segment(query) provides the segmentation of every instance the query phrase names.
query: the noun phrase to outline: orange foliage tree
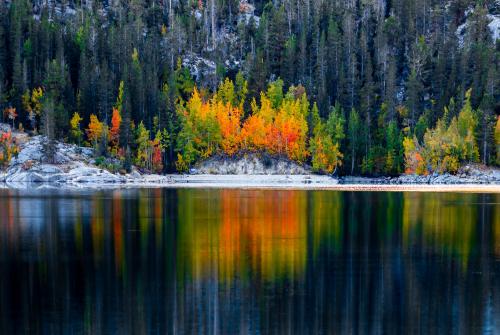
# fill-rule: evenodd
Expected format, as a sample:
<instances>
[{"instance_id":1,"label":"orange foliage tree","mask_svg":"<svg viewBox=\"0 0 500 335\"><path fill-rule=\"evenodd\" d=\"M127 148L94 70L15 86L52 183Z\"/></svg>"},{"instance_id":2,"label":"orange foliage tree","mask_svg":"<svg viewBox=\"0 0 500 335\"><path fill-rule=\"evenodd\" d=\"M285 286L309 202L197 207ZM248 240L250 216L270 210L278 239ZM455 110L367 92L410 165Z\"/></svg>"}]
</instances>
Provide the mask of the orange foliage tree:
<instances>
[{"instance_id":1,"label":"orange foliage tree","mask_svg":"<svg viewBox=\"0 0 500 335\"><path fill-rule=\"evenodd\" d=\"M225 104L221 101L214 101L211 108L215 108L217 120L220 129L221 137L221 148L223 152L229 155L233 155L239 151L241 147L241 110L237 107L233 107L230 102Z\"/></svg>"},{"instance_id":2,"label":"orange foliage tree","mask_svg":"<svg viewBox=\"0 0 500 335\"><path fill-rule=\"evenodd\" d=\"M5 132L0 135L0 167L4 167L9 163L13 156L17 156L19 150L12 137L12 136L11 132Z\"/></svg>"},{"instance_id":3,"label":"orange foliage tree","mask_svg":"<svg viewBox=\"0 0 500 335\"><path fill-rule=\"evenodd\" d=\"M250 151L259 151L264 150L266 143L266 134L268 130L264 119L261 115L255 114L248 117L244 123L242 128L241 139L241 144L243 149Z\"/></svg>"},{"instance_id":4,"label":"orange foliage tree","mask_svg":"<svg viewBox=\"0 0 500 335\"><path fill-rule=\"evenodd\" d=\"M118 152L119 139L121 122L122 122L122 118L118 109L119 108L113 108L113 110L111 122L111 127L109 132L110 138L110 142L111 150L114 154Z\"/></svg>"}]
</instances>

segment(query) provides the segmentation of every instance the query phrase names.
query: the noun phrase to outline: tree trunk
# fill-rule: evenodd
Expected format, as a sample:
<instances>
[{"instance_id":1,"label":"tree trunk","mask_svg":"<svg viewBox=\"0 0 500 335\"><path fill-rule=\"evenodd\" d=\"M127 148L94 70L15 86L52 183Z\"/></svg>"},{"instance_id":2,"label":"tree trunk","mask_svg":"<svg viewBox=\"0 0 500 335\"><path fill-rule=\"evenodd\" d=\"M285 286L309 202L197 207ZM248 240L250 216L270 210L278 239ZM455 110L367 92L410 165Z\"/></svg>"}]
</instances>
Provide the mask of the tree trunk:
<instances>
[{"instance_id":1,"label":"tree trunk","mask_svg":"<svg viewBox=\"0 0 500 335\"><path fill-rule=\"evenodd\" d=\"M354 149L354 145L353 148L351 151L351 175L353 175L354 168L355 164L355 158Z\"/></svg>"},{"instance_id":2,"label":"tree trunk","mask_svg":"<svg viewBox=\"0 0 500 335\"><path fill-rule=\"evenodd\" d=\"M215 17L215 0L211 0L211 21L212 39L212 47L214 51L216 47L216 36Z\"/></svg>"}]
</instances>

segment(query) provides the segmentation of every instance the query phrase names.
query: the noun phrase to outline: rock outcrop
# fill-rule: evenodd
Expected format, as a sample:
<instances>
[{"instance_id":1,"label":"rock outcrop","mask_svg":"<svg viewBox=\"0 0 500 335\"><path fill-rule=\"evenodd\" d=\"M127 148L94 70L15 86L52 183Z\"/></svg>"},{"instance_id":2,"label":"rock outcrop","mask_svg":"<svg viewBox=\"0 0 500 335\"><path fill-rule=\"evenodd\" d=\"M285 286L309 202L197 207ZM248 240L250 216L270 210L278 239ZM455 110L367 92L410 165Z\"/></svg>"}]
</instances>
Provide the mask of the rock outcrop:
<instances>
[{"instance_id":1,"label":"rock outcrop","mask_svg":"<svg viewBox=\"0 0 500 335\"><path fill-rule=\"evenodd\" d=\"M265 154L253 154L247 154L239 155L235 157L217 156L212 157L195 165L194 169L190 170L192 174L207 174L230 175L303 175L312 174L311 169L305 165L301 165L287 159L272 156Z\"/></svg>"},{"instance_id":2,"label":"rock outcrop","mask_svg":"<svg viewBox=\"0 0 500 335\"><path fill-rule=\"evenodd\" d=\"M249 3L245 0L241 0L239 6L239 10L238 21L239 23L243 23L248 26L249 25L253 23L256 27L258 27L260 23L260 17L255 15L255 6Z\"/></svg>"},{"instance_id":3,"label":"rock outcrop","mask_svg":"<svg viewBox=\"0 0 500 335\"><path fill-rule=\"evenodd\" d=\"M217 67L215 62L208 59L203 58L193 53L187 53L182 60L182 65L187 68L196 81L206 83L210 87L215 87L217 83L217 78L216 69Z\"/></svg>"},{"instance_id":4,"label":"rock outcrop","mask_svg":"<svg viewBox=\"0 0 500 335\"><path fill-rule=\"evenodd\" d=\"M129 174L114 174L96 165L93 156L93 150L89 148L79 147L75 145L57 142L54 158L52 162L48 163L43 151L43 145L44 137L40 136L35 136L20 145L20 151L18 156L11 161L6 171L0 173L0 181L9 184L27 185L35 183L46 183L64 185L99 185L122 184L161 183L168 182L168 178L163 176L151 175L143 175L136 171Z\"/></svg>"},{"instance_id":5,"label":"rock outcrop","mask_svg":"<svg viewBox=\"0 0 500 335\"><path fill-rule=\"evenodd\" d=\"M500 39L500 9L496 11L492 10L487 16L488 21L488 26L492 39L494 43ZM470 27L471 22L470 21L472 16L474 12L474 8L469 8L465 13L465 19L463 23L459 26L457 28L455 33L458 39L459 45L463 47L465 44L465 37L467 32ZM497 1L496 8L500 8L500 2Z\"/></svg>"}]
</instances>

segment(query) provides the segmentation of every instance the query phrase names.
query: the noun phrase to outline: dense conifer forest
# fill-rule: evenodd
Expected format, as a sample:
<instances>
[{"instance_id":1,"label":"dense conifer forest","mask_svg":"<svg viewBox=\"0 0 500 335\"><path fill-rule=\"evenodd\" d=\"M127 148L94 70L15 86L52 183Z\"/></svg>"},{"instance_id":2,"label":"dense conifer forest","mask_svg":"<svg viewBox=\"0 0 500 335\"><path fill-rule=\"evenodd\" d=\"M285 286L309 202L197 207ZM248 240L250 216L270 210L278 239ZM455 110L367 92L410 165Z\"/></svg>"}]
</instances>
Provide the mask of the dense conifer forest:
<instances>
[{"instance_id":1,"label":"dense conifer forest","mask_svg":"<svg viewBox=\"0 0 500 335\"><path fill-rule=\"evenodd\" d=\"M187 171L195 162L213 155L239 155L251 152L265 152L310 165L318 172L375 175L419 174L456 172L462 164L471 162L500 165L500 2L463 0L284 0L262 1L254 0L2 0L0 4L0 106L4 122L31 134L43 134L48 138L46 148L49 158L55 139L94 147L97 157L104 162L110 156L121 163L109 168L127 170L133 165L153 172ZM0 165L15 153L11 138L5 133L0 140Z\"/></svg>"}]
</instances>

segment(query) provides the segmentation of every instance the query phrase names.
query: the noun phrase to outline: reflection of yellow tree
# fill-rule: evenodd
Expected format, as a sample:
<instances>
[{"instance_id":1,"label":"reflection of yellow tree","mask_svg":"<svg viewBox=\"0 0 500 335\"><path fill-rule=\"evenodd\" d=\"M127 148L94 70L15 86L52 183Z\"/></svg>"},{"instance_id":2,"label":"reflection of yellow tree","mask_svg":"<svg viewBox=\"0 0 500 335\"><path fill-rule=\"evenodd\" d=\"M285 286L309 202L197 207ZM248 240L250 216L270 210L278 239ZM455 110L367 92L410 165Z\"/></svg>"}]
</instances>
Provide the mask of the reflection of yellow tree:
<instances>
[{"instance_id":1,"label":"reflection of yellow tree","mask_svg":"<svg viewBox=\"0 0 500 335\"><path fill-rule=\"evenodd\" d=\"M245 218L245 232L251 253L252 267L261 271L263 278L269 280L292 277L304 271L306 261L307 243L306 237L307 229L307 194L303 192L291 191L285 191L277 193L272 194L254 195L252 197L237 195L243 206L249 208L248 214ZM228 194L229 197L234 197L234 194Z\"/></svg>"},{"instance_id":2,"label":"reflection of yellow tree","mask_svg":"<svg viewBox=\"0 0 500 335\"><path fill-rule=\"evenodd\" d=\"M494 249L496 257L500 258L500 207L497 203L494 208L493 215L494 225L493 230L494 228L494 236L493 234L494 242L493 240L494 245ZM495 199L496 204L500 198L500 196L496 198Z\"/></svg>"},{"instance_id":3,"label":"reflection of yellow tree","mask_svg":"<svg viewBox=\"0 0 500 335\"><path fill-rule=\"evenodd\" d=\"M97 265L98 260L102 257L104 249L104 213L103 209L104 203L99 196L93 197L92 205L93 209L92 211L93 213L91 223L91 230L93 250L94 259Z\"/></svg>"},{"instance_id":4,"label":"reflection of yellow tree","mask_svg":"<svg viewBox=\"0 0 500 335\"><path fill-rule=\"evenodd\" d=\"M228 280L236 276L244 277L249 269L261 274L264 279L270 280L297 275L303 272L306 260L306 231L307 199L305 193L288 191L267 196L259 191L236 190L210 191L208 196L197 191L189 191L179 190L179 247L185 249L180 253L187 256L184 260L180 260L186 268L187 273L192 273L195 277L206 276L215 266L219 280Z\"/></svg>"},{"instance_id":5,"label":"reflection of yellow tree","mask_svg":"<svg viewBox=\"0 0 500 335\"><path fill-rule=\"evenodd\" d=\"M197 278L207 274L206 272L212 267L214 259L213 252L217 250L218 243L216 231L220 222L218 215L220 210L214 210L220 206L219 192L211 192L209 197L203 194L206 191L196 190L188 190L180 189L178 193L178 228L177 241L179 249L177 263L177 273L180 275L191 275Z\"/></svg>"},{"instance_id":6,"label":"reflection of yellow tree","mask_svg":"<svg viewBox=\"0 0 500 335\"><path fill-rule=\"evenodd\" d=\"M403 241L405 248L409 248L422 234L423 242L423 246L441 254L451 256L457 257L462 261L462 265L465 267L472 249L474 240L475 228L478 223L477 202L477 195L471 194L466 195L462 194L443 193L429 194L405 193L404 198L403 225Z\"/></svg>"},{"instance_id":7,"label":"reflection of yellow tree","mask_svg":"<svg viewBox=\"0 0 500 335\"><path fill-rule=\"evenodd\" d=\"M139 202L138 206L139 216L139 227L141 239L141 252L146 256L148 240L149 232L149 226L151 218L150 211L151 200L152 200L149 196L149 190L143 189L139 191Z\"/></svg>"},{"instance_id":8,"label":"reflection of yellow tree","mask_svg":"<svg viewBox=\"0 0 500 335\"><path fill-rule=\"evenodd\" d=\"M338 251L341 249L342 219L342 206L343 206L341 194L342 193L325 191L319 192L313 192L310 204L311 208L312 218L313 248L315 255L322 247L324 243L328 243L327 247Z\"/></svg>"}]
</instances>

